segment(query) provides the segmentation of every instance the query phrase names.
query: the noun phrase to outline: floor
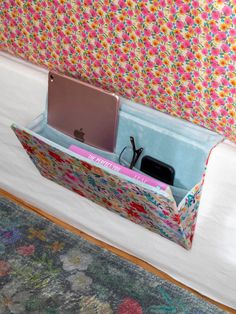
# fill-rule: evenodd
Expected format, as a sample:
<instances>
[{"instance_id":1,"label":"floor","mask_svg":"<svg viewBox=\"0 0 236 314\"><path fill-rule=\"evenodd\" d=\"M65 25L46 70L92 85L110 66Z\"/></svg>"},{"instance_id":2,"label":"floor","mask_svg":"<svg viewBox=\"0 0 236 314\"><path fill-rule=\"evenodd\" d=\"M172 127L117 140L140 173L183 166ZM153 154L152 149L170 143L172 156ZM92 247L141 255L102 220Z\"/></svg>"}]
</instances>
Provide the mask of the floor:
<instances>
[{"instance_id":1,"label":"floor","mask_svg":"<svg viewBox=\"0 0 236 314\"><path fill-rule=\"evenodd\" d=\"M1 189L0 190L0 195L6 197L30 210L31 210L46 218L60 226L74 233L95 244L106 249L119 256L131 262L136 264L153 273L160 277L173 283L193 293L198 296L230 313L236 313L236 311L226 306L212 300L202 295L190 288L186 286L175 280L163 272L155 268L149 264L125 252L94 238L70 225L65 223L62 221L54 217L42 210L37 208L7 192Z\"/></svg>"}]
</instances>

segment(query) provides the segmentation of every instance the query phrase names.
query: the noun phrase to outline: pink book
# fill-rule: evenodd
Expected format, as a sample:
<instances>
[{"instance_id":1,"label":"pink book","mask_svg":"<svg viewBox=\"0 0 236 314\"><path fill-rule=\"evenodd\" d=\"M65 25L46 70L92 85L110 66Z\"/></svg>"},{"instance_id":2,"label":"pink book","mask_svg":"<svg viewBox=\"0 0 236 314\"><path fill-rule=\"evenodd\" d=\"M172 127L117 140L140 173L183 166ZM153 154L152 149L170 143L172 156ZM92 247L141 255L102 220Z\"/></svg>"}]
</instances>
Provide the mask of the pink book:
<instances>
[{"instance_id":1,"label":"pink book","mask_svg":"<svg viewBox=\"0 0 236 314\"><path fill-rule=\"evenodd\" d=\"M109 160L98 155L81 148L74 145L70 145L69 150L70 150L81 156L85 157L102 166L113 170L117 172L125 175L131 178L135 179L153 187L158 187L163 190L165 191L170 188L169 187L168 185L162 182L139 173L135 171L116 163Z\"/></svg>"}]
</instances>

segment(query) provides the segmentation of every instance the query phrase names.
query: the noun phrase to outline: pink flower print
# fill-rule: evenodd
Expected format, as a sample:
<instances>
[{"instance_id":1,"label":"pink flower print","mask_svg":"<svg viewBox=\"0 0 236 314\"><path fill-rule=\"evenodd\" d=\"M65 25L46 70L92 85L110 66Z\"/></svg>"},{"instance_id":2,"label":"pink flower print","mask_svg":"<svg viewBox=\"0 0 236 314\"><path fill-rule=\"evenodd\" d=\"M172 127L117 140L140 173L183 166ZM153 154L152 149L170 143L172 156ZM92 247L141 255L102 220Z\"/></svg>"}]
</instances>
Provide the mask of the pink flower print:
<instances>
[{"instance_id":1,"label":"pink flower print","mask_svg":"<svg viewBox=\"0 0 236 314\"><path fill-rule=\"evenodd\" d=\"M150 37L152 34L150 30L149 29L145 29L144 31L144 35L148 37Z\"/></svg>"},{"instance_id":2,"label":"pink flower print","mask_svg":"<svg viewBox=\"0 0 236 314\"><path fill-rule=\"evenodd\" d=\"M72 5L69 3L66 4L68 10L71 10L72 9ZM46 7L46 4L45 5Z\"/></svg>"},{"instance_id":3,"label":"pink flower print","mask_svg":"<svg viewBox=\"0 0 236 314\"><path fill-rule=\"evenodd\" d=\"M213 25L215 24L211 25L211 27L210 28L213 34L216 35L218 34L218 29L217 25ZM209 31L209 30L208 29L208 31Z\"/></svg>"},{"instance_id":4,"label":"pink flower print","mask_svg":"<svg viewBox=\"0 0 236 314\"><path fill-rule=\"evenodd\" d=\"M126 70L128 71L132 71L132 66L130 64L126 64Z\"/></svg>"},{"instance_id":5,"label":"pink flower print","mask_svg":"<svg viewBox=\"0 0 236 314\"><path fill-rule=\"evenodd\" d=\"M188 101L185 103L185 108L191 108L192 107L192 103Z\"/></svg>"},{"instance_id":6,"label":"pink flower print","mask_svg":"<svg viewBox=\"0 0 236 314\"><path fill-rule=\"evenodd\" d=\"M118 3L118 4L121 8L125 8L126 6L126 4L124 0L119 0Z\"/></svg>"},{"instance_id":7,"label":"pink flower print","mask_svg":"<svg viewBox=\"0 0 236 314\"><path fill-rule=\"evenodd\" d=\"M213 88L218 88L219 87L219 83L216 81L212 81L211 85L212 85Z\"/></svg>"},{"instance_id":8,"label":"pink flower print","mask_svg":"<svg viewBox=\"0 0 236 314\"><path fill-rule=\"evenodd\" d=\"M226 16L230 16L232 13L232 8L229 6L224 6L222 10L222 11Z\"/></svg>"},{"instance_id":9,"label":"pink flower print","mask_svg":"<svg viewBox=\"0 0 236 314\"><path fill-rule=\"evenodd\" d=\"M217 68L219 65L216 59L212 59L214 60L211 60L211 65L213 68ZM211 71L208 67L207 71L210 71ZM209 72L207 72L207 73L208 73Z\"/></svg>"},{"instance_id":10,"label":"pink flower print","mask_svg":"<svg viewBox=\"0 0 236 314\"><path fill-rule=\"evenodd\" d=\"M223 32L219 32L217 29L216 36L215 38L221 40L225 40L226 38L226 34Z\"/></svg>"},{"instance_id":11,"label":"pink flower print","mask_svg":"<svg viewBox=\"0 0 236 314\"><path fill-rule=\"evenodd\" d=\"M70 24L71 21L70 20L67 16L64 16L64 21L66 24Z\"/></svg>"},{"instance_id":12,"label":"pink flower print","mask_svg":"<svg viewBox=\"0 0 236 314\"><path fill-rule=\"evenodd\" d=\"M124 68L120 67L119 69L119 73L124 74L126 72Z\"/></svg>"},{"instance_id":13,"label":"pink flower print","mask_svg":"<svg viewBox=\"0 0 236 314\"><path fill-rule=\"evenodd\" d=\"M180 88L180 91L184 93L188 90L187 89L183 84Z\"/></svg>"},{"instance_id":14,"label":"pink flower print","mask_svg":"<svg viewBox=\"0 0 236 314\"><path fill-rule=\"evenodd\" d=\"M19 14L22 14L23 12L24 11L20 8L17 9L19 10L17 10ZM19 18L18 20L20 20Z\"/></svg>"},{"instance_id":15,"label":"pink flower print","mask_svg":"<svg viewBox=\"0 0 236 314\"><path fill-rule=\"evenodd\" d=\"M220 75L225 74L225 70L226 71L224 67L217 67L215 73L217 74L215 75Z\"/></svg>"},{"instance_id":16,"label":"pink flower print","mask_svg":"<svg viewBox=\"0 0 236 314\"><path fill-rule=\"evenodd\" d=\"M156 58L155 61L156 65L161 66L162 64L162 60L160 58Z\"/></svg>"},{"instance_id":17,"label":"pink flower print","mask_svg":"<svg viewBox=\"0 0 236 314\"><path fill-rule=\"evenodd\" d=\"M211 53L213 56L218 56L220 54L220 50L217 48L212 48Z\"/></svg>"},{"instance_id":18,"label":"pink flower print","mask_svg":"<svg viewBox=\"0 0 236 314\"><path fill-rule=\"evenodd\" d=\"M236 121L232 118L230 118L229 117L228 122L230 125L234 125Z\"/></svg>"},{"instance_id":19,"label":"pink flower print","mask_svg":"<svg viewBox=\"0 0 236 314\"><path fill-rule=\"evenodd\" d=\"M31 14L34 14L35 12L35 11L33 7L34 6L29 6L28 9Z\"/></svg>"},{"instance_id":20,"label":"pink flower print","mask_svg":"<svg viewBox=\"0 0 236 314\"><path fill-rule=\"evenodd\" d=\"M161 95L162 94L164 93L164 89L160 87L159 86L158 91Z\"/></svg>"},{"instance_id":21,"label":"pink flower print","mask_svg":"<svg viewBox=\"0 0 236 314\"><path fill-rule=\"evenodd\" d=\"M230 36L236 36L236 29L230 29L229 34L230 32Z\"/></svg>"},{"instance_id":22,"label":"pink flower print","mask_svg":"<svg viewBox=\"0 0 236 314\"><path fill-rule=\"evenodd\" d=\"M218 21L218 20L220 17L220 12L218 11L213 11L212 14L211 13L213 19L217 21Z\"/></svg>"},{"instance_id":23,"label":"pink flower print","mask_svg":"<svg viewBox=\"0 0 236 314\"><path fill-rule=\"evenodd\" d=\"M39 46L39 48L44 50L44 49L48 48L47 47L46 43L41 42Z\"/></svg>"},{"instance_id":24,"label":"pink flower print","mask_svg":"<svg viewBox=\"0 0 236 314\"><path fill-rule=\"evenodd\" d=\"M189 90L194 91L195 89L195 85L194 85L190 83L188 86Z\"/></svg>"},{"instance_id":25,"label":"pink flower print","mask_svg":"<svg viewBox=\"0 0 236 314\"><path fill-rule=\"evenodd\" d=\"M137 47L136 43L134 42L131 43L131 48L135 50Z\"/></svg>"},{"instance_id":26,"label":"pink flower print","mask_svg":"<svg viewBox=\"0 0 236 314\"><path fill-rule=\"evenodd\" d=\"M232 61L236 62L236 54L233 54L231 57Z\"/></svg>"},{"instance_id":27,"label":"pink flower print","mask_svg":"<svg viewBox=\"0 0 236 314\"><path fill-rule=\"evenodd\" d=\"M5 9L9 9L10 8L10 4L8 3L3 3L3 5Z\"/></svg>"},{"instance_id":28,"label":"pink flower print","mask_svg":"<svg viewBox=\"0 0 236 314\"><path fill-rule=\"evenodd\" d=\"M231 71L235 71L235 66L231 64L228 66L229 71L230 70Z\"/></svg>"},{"instance_id":29,"label":"pink flower print","mask_svg":"<svg viewBox=\"0 0 236 314\"><path fill-rule=\"evenodd\" d=\"M192 74L188 73L185 72L183 76L183 79L187 81L191 80L191 75Z\"/></svg>"},{"instance_id":30,"label":"pink flower print","mask_svg":"<svg viewBox=\"0 0 236 314\"><path fill-rule=\"evenodd\" d=\"M228 111L223 108L220 110L220 114L223 116L227 116L228 115Z\"/></svg>"},{"instance_id":31,"label":"pink flower print","mask_svg":"<svg viewBox=\"0 0 236 314\"><path fill-rule=\"evenodd\" d=\"M156 96L157 95L157 91L156 91L152 89L151 91L151 95ZM155 79L155 77L153 80L154 83Z\"/></svg>"},{"instance_id":32,"label":"pink flower print","mask_svg":"<svg viewBox=\"0 0 236 314\"><path fill-rule=\"evenodd\" d=\"M178 47L177 43L173 42L175 43L172 43L172 46L173 50L176 50Z\"/></svg>"},{"instance_id":33,"label":"pink flower print","mask_svg":"<svg viewBox=\"0 0 236 314\"><path fill-rule=\"evenodd\" d=\"M90 15L94 18L96 15L96 11L95 10L91 8L89 11Z\"/></svg>"},{"instance_id":34,"label":"pink flower print","mask_svg":"<svg viewBox=\"0 0 236 314\"><path fill-rule=\"evenodd\" d=\"M62 55L64 56L68 56L69 54L69 52L65 49L62 50Z\"/></svg>"},{"instance_id":35,"label":"pink flower print","mask_svg":"<svg viewBox=\"0 0 236 314\"><path fill-rule=\"evenodd\" d=\"M107 5L103 5L102 7L102 11L107 12L109 7Z\"/></svg>"},{"instance_id":36,"label":"pink flower print","mask_svg":"<svg viewBox=\"0 0 236 314\"><path fill-rule=\"evenodd\" d=\"M182 42L186 41L185 40L183 36L181 35L183 34L176 34L176 37L177 41Z\"/></svg>"},{"instance_id":37,"label":"pink flower print","mask_svg":"<svg viewBox=\"0 0 236 314\"><path fill-rule=\"evenodd\" d=\"M124 23L118 23L116 26L116 30L118 31L122 31L125 27Z\"/></svg>"},{"instance_id":38,"label":"pink flower print","mask_svg":"<svg viewBox=\"0 0 236 314\"><path fill-rule=\"evenodd\" d=\"M221 80L222 85L227 86L229 85L229 81L225 78L223 77Z\"/></svg>"},{"instance_id":39,"label":"pink flower print","mask_svg":"<svg viewBox=\"0 0 236 314\"><path fill-rule=\"evenodd\" d=\"M176 14L176 10L175 7L172 6L170 9L171 14L175 15Z\"/></svg>"},{"instance_id":40,"label":"pink flower print","mask_svg":"<svg viewBox=\"0 0 236 314\"><path fill-rule=\"evenodd\" d=\"M161 45L160 48L161 51L164 52L166 51L166 47L163 45Z\"/></svg>"},{"instance_id":41,"label":"pink flower print","mask_svg":"<svg viewBox=\"0 0 236 314\"><path fill-rule=\"evenodd\" d=\"M192 4L195 9L199 7L199 2L197 1L193 1L193 3Z\"/></svg>"},{"instance_id":42,"label":"pink flower print","mask_svg":"<svg viewBox=\"0 0 236 314\"><path fill-rule=\"evenodd\" d=\"M190 48L191 46L190 41L188 40L184 40L183 43L183 47L186 48Z\"/></svg>"},{"instance_id":43,"label":"pink flower print","mask_svg":"<svg viewBox=\"0 0 236 314\"><path fill-rule=\"evenodd\" d=\"M202 19L205 20L208 18L208 13L204 12L201 14Z\"/></svg>"},{"instance_id":44,"label":"pink flower print","mask_svg":"<svg viewBox=\"0 0 236 314\"><path fill-rule=\"evenodd\" d=\"M149 13L149 11L147 7L146 6L142 6L142 7L141 11L144 16L148 15ZM144 2L144 1L143 0L143 2Z\"/></svg>"},{"instance_id":45,"label":"pink flower print","mask_svg":"<svg viewBox=\"0 0 236 314\"><path fill-rule=\"evenodd\" d=\"M173 85L172 84L171 89L172 91L176 92L177 90L177 88Z\"/></svg>"},{"instance_id":46,"label":"pink flower print","mask_svg":"<svg viewBox=\"0 0 236 314\"><path fill-rule=\"evenodd\" d=\"M214 92L211 93L211 98L215 100L219 99L218 98L218 95Z\"/></svg>"},{"instance_id":47,"label":"pink flower print","mask_svg":"<svg viewBox=\"0 0 236 314\"><path fill-rule=\"evenodd\" d=\"M140 14L137 18L137 19L139 23L143 23L144 20L142 16Z\"/></svg>"},{"instance_id":48,"label":"pink flower print","mask_svg":"<svg viewBox=\"0 0 236 314\"><path fill-rule=\"evenodd\" d=\"M196 34L200 35L202 33L202 29L200 27L196 27L195 30Z\"/></svg>"},{"instance_id":49,"label":"pink flower print","mask_svg":"<svg viewBox=\"0 0 236 314\"><path fill-rule=\"evenodd\" d=\"M118 10L118 6L114 4L111 4L110 7L111 11L116 12Z\"/></svg>"},{"instance_id":50,"label":"pink flower print","mask_svg":"<svg viewBox=\"0 0 236 314\"><path fill-rule=\"evenodd\" d=\"M218 112L214 111L211 111L211 115L213 118L217 118L218 116Z\"/></svg>"},{"instance_id":51,"label":"pink flower print","mask_svg":"<svg viewBox=\"0 0 236 314\"><path fill-rule=\"evenodd\" d=\"M182 63L185 61L185 56L183 55L179 55L178 57L178 61Z\"/></svg>"},{"instance_id":52,"label":"pink flower print","mask_svg":"<svg viewBox=\"0 0 236 314\"><path fill-rule=\"evenodd\" d=\"M125 41L129 41L130 39L129 35L125 33L122 34L122 39Z\"/></svg>"},{"instance_id":53,"label":"pink flower print","mask_svg":"<svg viewBox=\"0 0 236 314\"><path fill-rule=\"evenodd\" d=\"M133 24L132 20L127 20L126 23L128 26L132 26ZM131 10L131 12L132 12L132 11Z\"/></svg>"},{"instance_id":54,"label":"pink flower print","mask_svg":"<svg viewBox=\"0 0 236 314\"><path fill-rule=\"evenodd\" d=\"M181 10L183 13L187 13L191 10L190 9L189 5L185 4L183 4L181 8Z\"/></svg>"},{"instance_id":55,"label":"pink flower print","mask_svg":"<svg viewBox=\"0 0 236 314\"><path fill-rule=\"evenodd\" d=\"M166 3L165 0L159 0L159 4L162 8L166 7Z\"/></svg>"},{"instance_id":56,"label":"pink flower print","mask_svg":"<svg viewBox=\"0 0 236 314\"><path fill-rule=\"evenodd\" d=\"M189 51L188 50L187 57L189 60L193 60L195 58L193 53Z\"/></svg>"},{"instance_id":57,"label":"pink flower print","mask_svg":"<svg viewBox=\"0 0 236 314\"><path fill-rule=\"evenodd\" d=\"M34 14L33 17L34 21L36 21L40 19L40 14L38 13ZM45 30L45 27L44 28Z\"/></svg>"},{"instance_id":58,"label":"pink flower print","mask_svg":"<svg viewBox=\"0 0 236 314\"><path fill-rule=\"evenodd\" d=\"M184 3L183 2L182 0L176 0L175 3L178 7L182 7L180 6Z\"/></svg>"},{"instance_id":59,"label":"pink flower print","mask_svg":"<svg viewBox=\"0 0 236 314\"><path fill-rule=\"evenodd\" d=\"M184 68L183 68L181 65L178 69L179 74L184 74L185 72Z\"/></svg>"},{"instance_id":60,"label":"pink flower print","mask_svg":"<svg viewBox=\"0 0 236 314\"><path fill-rule=\"evenodd\" d=\"M164 14L163 11L158 11L158 17L160 18L164 18ZM152 14L154 18L152 21L155 21L155 16L156 15Z\"/></svg>"},{"instance_id":61,"label":"pink flower print","mask_svg":"<svg viewBox=\"0 0 236 314\"><path fill-rule=\"evenodd\" d=\"M184 23L181 21L177 21L176 23L176 27L179 29L183 29L184 27Z\"/></svg>"},{"instance_id":62,"label":"pink flower print","mask_svg":"<svg viewBox=\"0 0 236 314\"><path fill-rule=\"evenodd\" d=\"M167 42L168 41L168 37L166 36L162 36L161 39L163 42Z\"/></svg>"},{"instance_id":63,"label":"pink flower print","mask_svg":"<svg viewBox=\"0 0 236 314\"><path fill-rule=\"evenodd\" d=\"M225 52L229 52L230 51L230 47L226 44L225 43L221 45L221 49Z\"/></svg>"},{"instance_id":64,"label":"pink flower print","mask_svg":"<svg viewBox=\"0 0 236 314\"><path fill-rule=\"evenodd\" d=\"M217 101L220 106L223 106L225 101L224 100L223 98L218 98Z\"/></svg>"},{"instance_id":65,"label":"pink flower print","mask_svg":"<svg viewBox=\"0 0 236 314\"><path fill-rule=\"evenodd\" d=\"M65 13L66 12L66 8L62 5L61 5L56 9L58 9L58 13Z\"/></svg>"},{"instance_id":66,"label":"pink flower print","mask_svg":"<svg viewBox=\"0 0 236 314\"><path fill-rule=\"evenodd\" d=\"M208 54L208 49L204 48L203 47L202 52L205 56L206 55Z\"/></svg>"},{"instance_id":67,"label":"pink flower print","mask_svg":"<svg viewBox=\"0 0 236 314\"><path fill-rule=\"evenodd\" d=\"M195 78L198 78L200 76L199 72L195 71L194 70L193 74Z\"/></svg>"},{"instance_id":68,"label":"pink flower print","mask_svg":"<svg viewBox=\"0 0 236 314\"><path fill-rule=\"evenodd\" d=\"M57 23L58 25L58 26L62 27L64 24L63 20L58 19Z\"/></svg>"},{"instance_id":69,"label":"pink flower print","mask_svg":"<svg viewBox=\"0 0 236 314\"><path fill-rule=\"evenodd\" d=\"M33 245L29 245L27 246L22 246L18 248L17 247L17 251L16 249L17 253L23 256L29 256L34 254L35 250L35 246Z\"/></svg>"}]
</instances>

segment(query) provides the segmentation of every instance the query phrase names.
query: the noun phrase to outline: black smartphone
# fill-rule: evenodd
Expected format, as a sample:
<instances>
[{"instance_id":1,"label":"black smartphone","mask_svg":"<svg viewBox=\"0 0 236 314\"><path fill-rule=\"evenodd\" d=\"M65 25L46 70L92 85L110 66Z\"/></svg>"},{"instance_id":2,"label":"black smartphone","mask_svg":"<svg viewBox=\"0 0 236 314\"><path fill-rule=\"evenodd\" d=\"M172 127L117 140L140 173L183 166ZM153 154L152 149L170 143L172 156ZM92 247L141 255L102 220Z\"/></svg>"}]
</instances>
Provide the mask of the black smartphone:
<instances>
[{"instance_id":1,"label":"black smartphone","mask_svg":"<svg viewBox=\"0 0 236 314\"><path fill-rule=\"evenodd\" d=\"M153 177L161 181L170 185L173 185L174 181L175 171L173 167L165 163L150 156L144 156L141 162L141 166L140 170L145 173L152 177Z\"/></svg>"}]
</instances>

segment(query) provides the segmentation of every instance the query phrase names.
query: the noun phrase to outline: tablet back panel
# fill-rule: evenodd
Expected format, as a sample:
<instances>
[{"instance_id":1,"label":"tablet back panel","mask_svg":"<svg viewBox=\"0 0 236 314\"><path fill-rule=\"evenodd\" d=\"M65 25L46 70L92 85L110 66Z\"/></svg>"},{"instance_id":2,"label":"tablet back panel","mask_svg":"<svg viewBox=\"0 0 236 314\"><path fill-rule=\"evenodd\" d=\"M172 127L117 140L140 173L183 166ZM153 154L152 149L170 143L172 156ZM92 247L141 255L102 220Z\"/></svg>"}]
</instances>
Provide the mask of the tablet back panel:
<instances>
[{"instance_id":1,"label":"tablet back panel","mask_svg":"<svg viewBox=\"0 0 236 314\"><path fill-rule=\"evenodd\" d=\"M78 80L54 73L50 71L48 83L49 84L48 93L48 124L56 129L89 145L108 151L113 152L115 147L119 108L119 99L117 95L105 91Z\"/></svg>"}]
</instances>

